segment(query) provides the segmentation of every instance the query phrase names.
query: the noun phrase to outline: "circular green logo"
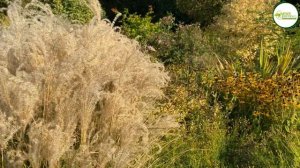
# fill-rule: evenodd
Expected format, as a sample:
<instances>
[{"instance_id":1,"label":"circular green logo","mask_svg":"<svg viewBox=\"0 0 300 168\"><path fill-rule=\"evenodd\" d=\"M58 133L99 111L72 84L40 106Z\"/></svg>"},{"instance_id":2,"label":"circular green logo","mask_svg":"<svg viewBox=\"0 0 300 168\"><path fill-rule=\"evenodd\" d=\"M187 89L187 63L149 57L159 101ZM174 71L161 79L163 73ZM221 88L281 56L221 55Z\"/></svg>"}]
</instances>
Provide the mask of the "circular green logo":
<instances>
[{"instance_id":1,"label":"circular green logo","mask_svg":"<svg viewBox=\"0 0 300 168\"><path fill-rule=\"evenodd\" d=\"M293 26L297 23L299 16L299 14L297 8L293 5L289 3L280 3L280 4L276 6L273 12L273 18L276 24L281 27L284 28L288 28Z\"/></svg>"}]
</instances>

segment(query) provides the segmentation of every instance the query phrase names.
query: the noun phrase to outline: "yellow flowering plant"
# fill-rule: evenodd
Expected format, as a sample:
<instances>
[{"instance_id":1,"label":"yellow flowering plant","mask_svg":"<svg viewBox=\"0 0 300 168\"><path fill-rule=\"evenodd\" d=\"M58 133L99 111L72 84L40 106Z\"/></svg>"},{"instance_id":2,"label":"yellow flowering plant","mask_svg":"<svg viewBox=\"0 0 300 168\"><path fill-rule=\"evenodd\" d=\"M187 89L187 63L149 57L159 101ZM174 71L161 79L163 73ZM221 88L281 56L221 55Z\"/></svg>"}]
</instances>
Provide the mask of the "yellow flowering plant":
<instances>
[{"instance_id":1,"label":"yellow flowering plant","mask_svg":"<svg viewBox=\"0 0 300 168\"><path fill-rule=\"evenodd\" d=\"M280 165L284 167L294 167L300 164L300 162L297 158L300 145L296 137L300 135L300 74L295 65L297 59L289 47L290 43L286 41L278 43L277 47L274 52L265 52L268 48L262 43L260 50L260 56L257 62L252 63L258 68L254 69L247 68L238 70L234 67L237 66L220 60L220 64L214 76L208 73L201 73L202 78L201 83L202 87L209 91L211 96L216 98L220 104L221 110L225 117L227 130L228 134L221 160L229 167L238 165L242 167L271 166ZM229 156L238 156L234 158Z\"/></svg>"}]
</instances>

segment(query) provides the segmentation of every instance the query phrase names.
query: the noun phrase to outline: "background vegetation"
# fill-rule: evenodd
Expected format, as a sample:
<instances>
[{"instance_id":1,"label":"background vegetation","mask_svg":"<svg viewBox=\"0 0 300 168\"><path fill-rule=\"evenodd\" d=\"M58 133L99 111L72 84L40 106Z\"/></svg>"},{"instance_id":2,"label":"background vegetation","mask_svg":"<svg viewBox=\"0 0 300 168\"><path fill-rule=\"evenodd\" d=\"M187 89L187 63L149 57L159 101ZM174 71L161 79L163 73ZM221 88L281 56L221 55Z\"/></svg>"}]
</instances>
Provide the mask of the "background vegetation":
<instances>
[{"instance_id":1,"label":"background vegetation","mask_svg":"<svg viewBox=\"0 0 300 168\"><path fill-rule=\"evenodd\" d=\"M297 28L284 30L274 24L272 18L272 10L278 1L243 0L219 1L183 1L177 0L176 4L179 11L185 14L187 18L183 23L173 14L168 14L157 21L151 20L149 16L133 14L134 20L127 16L123 20L123 33L139 40L145 46L145 50L164 63L171 74L172 80L166 92L168 98L161 106L161 113L177 114L181 128L162 138L161 143L163 147L160 153L156 154L147 164L152 167L295 167L299 166L299 94L299 61L297 45ZM152 26L156 29L147 29ZM149 13L155 16L155 12ZM133 30L136 34L132 34L131 30Z\"/></svg>"},{"instance_id":2,"label":"background vegetation","mask_svg":"<svg viewBox=\"0 0 300 168\"><path fill-rule=\"evenodd\" d=\"M53 11L46 15L41 11L24 20L33 9L28 6L24 9L17 5L3 11L0 16L2 24L0 50L1 80L0 99L1 140L2 166L63 167L84 165L88 167L190 167L194 168L207 167L300 167L300 161L300 47L299 25L289 29L282 29L273 22L272 10L279 1L275 0L146 0L142 1L132 0L100 0L103 10L94 1L63 0L59 1L41 1L50 5ZM6 7L9 3L3 0L0 7ZM297 5L298 1L286 1ZM33 29L24 25L33 24ZM107 23L99 21L101 16ZM45 12L50 10L42 5ZM21 42L14 46L16 40ZM23 6L29 2L22 2Z\"/></svg>"}]
</instances>

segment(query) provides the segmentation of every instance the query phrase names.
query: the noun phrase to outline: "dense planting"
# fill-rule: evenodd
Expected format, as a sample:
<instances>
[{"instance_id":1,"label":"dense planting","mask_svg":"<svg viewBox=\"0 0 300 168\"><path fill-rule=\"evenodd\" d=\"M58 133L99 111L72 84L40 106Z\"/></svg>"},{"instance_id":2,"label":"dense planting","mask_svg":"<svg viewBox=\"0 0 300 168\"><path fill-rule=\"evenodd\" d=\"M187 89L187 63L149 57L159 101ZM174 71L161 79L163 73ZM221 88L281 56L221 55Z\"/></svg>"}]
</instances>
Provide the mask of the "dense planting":
<instances>
[{"instance_id":1,"label":"dense planting","mask_svg":"<svg viewBox=\"0 0 300 168\"><path fill-rule=\"evenodd\" d=\"M278 0L219 0L215 1L201 0L130 0L100 0L103 10L97 1L63 0L50 1L32 2L24 1L10 4L9 1L0 1L0 7L9 7L0 12L0 140L1 158L0 163L2 167L146 167L172 168L240 167L300 167L300 162L300 50L299 26L283 30L275 24L272 17L272 11ZM287 1L296 5L298 1Z\"/></svg>"}]
</instances>

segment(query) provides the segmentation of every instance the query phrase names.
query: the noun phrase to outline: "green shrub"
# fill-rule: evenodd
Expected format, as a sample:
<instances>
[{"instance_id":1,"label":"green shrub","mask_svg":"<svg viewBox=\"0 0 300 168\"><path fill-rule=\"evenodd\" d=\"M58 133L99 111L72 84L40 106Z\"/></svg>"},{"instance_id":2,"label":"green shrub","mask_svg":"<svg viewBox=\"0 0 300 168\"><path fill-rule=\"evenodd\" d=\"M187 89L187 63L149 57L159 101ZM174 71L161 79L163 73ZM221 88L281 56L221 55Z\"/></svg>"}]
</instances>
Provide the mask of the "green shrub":
<instances>
[{"instance_id":1,"label":"green shrub","mask_svg":"<svg viewBox=\"0 0 300 168\"><path fill-rule=\"evenodd\" d=\"M175 19L172 15L162 18L157 22L153 23L152 18L153 12L150 11L145 17L135 14L128 14L128 10L123 17L123 22L122 29L124 34L131 38L136 38L143 46L148 47L152 47L155 51L150 53L161 61L166 65L177 64L189 64L193 67L203 67L204 62L211 62L215 60L214 56L208 56L213 55L211 48L208 43L207 39L202 31L198 25L179 25L175 23Z\"/></svg>"},{"instance_id":2,"label":"green shrub","mask_svg":"<svg viewBox=\"0 0 300 168\"><path fill-rule=\"evenodd\" d=\"M70 20L73 22L78 23L85 24L83 23L88 23L94 16L93 12L88 5L86 1L82 0L46 0L43 2L49 3L52 8L54 13L60 15L64 15Z\"/></svg>"},{"instance_id":3,"label":"green shrub","mask_svg":"<svg viewBox=\"0 0 300 168\"><path fill-rule=\"evenodd\" d=\"M157 57L166 64L190 64L191 66L198 61L199 64L199 59L209 51L209 47L208 47L202 32L199 26L195 25L189 25L187 26L179 25L178 29L174 32L167 32L159 34L156 38L153 44L160 52L156 53L156 57Z\"/></svg>"},{"instance_id":4,"label":"green shrub","mask_svg":"<svg viewBox=\"0 0 300 168\"><path fill-rule=\"evenodd\" d=\"M221 10L223 6L228 0L213 0L215 1L207 0L176 0L177 6L181 12L182 12L188 15L194 22L198 22L204 27L209 25L214 21L214 17L220 14Z\"/></svg>"},{"instance_id":5,"label":"green shrub","mask_svg":"<svg viewBox=\"0 0 300 168\"><path fill-rule=\"evenodd\" d=\"M8 5L9 1L5 0L0 0L0 8L7 7Z\"/></svg>"},{"instance_id":6,"label":"green shrub","mask_svg":"<svg viewBox=\"0 0 300 168\"><path fill-rule=\"evenodd\" d=\"M1 11L0 14L0 26L3 25L7 25L8 24L8 20L5 12ZM4 8L7 7L8 3L8 1L4 0L0 0L0 8Z\"/></svg>"},{"instance_id":7,"label":"green shrub","mask_svg":"<svg viewBox=\"0 0 300 168\"><path fill-rule=\"evenodd\" d=\"M9 25L9 21L7 16L6 15L6 14L0 12L0 26L4 26Z\"/></svg>"},{"instance_id":8,"label":"green shrub","mask_svg":"<svg viewBox=\"0 0 300 168\"><path fill-rule=\"evenodd\" d=\"M187 65L177 66L169 66L169 70L174 78L171 84L166 91L166 98L160 108L160 113L167 114L174 114L178 116L178 120L181 125L180 129L176 129L163 137L159 143L161 147L160 151L153 150L154 155L153 159L149 161L147 166L154 167L183 167L181 168L190 167L220 167L219 154L221 153L226 132L223 117L217 102L213 103L207 100L205 94L206 94L205 90L201 89L198 84L197 75L195 72L189 72Z\"/></svg>"},{"instance_id":9,"label":"green shrub","mask_svg":"<svg viewBox=\"0 0 300 168\"><path fill-rule=\"evenodd\" d=\"M89 5L86 1L82 0L42 0L40 1L49 4L53 10L53 14L63 15L73 22L82 24L87 23L93 18L95 14L94 14ZM0 24L8 24L7 18L5 13L0 13ZM5 1L3 0L1 1L0 2L0 8L3 7L7 7L9 1ZM31 1L26 0L22 0L22 5L25 6L25 4L29 3Z\"/></svg>"},{"instance_id":10,"label":"green shrub","mask_svg":"<svg viewBox=\"0 0 300 168\"><path fill-rule=\"evenodd\" d=\"M140 16L142 15L133 14L129 14L127 9L123 16L122 24L123 22L122 28L124 32L123 33L128 36L128 37L137 39L140 42L144 45L145 45L151 41L153 37L154 36L162 32L163 28L160 22L154 23L152 23L152 18L153 12L151 11L148 12L145 17Z\"/></svg>"},{"instance_id":11,"label":"green shrub","mask_svg":"<svg viewBox=\"0 0 300 168\"><path fill-rule=\"evenodd\" d=\"M197 85L196 75L196 71L200 69L205 69L209 67L208 63L215 62L215 58L210 55L211 49L207 43L202 31L198 25L175 25L172 16L162 18L158 23L151 23L151 17L148 15L144 18L135 14L126 18L125 22L122 27L126 35L128 35L132 38L141 37L137 39L145 46L152 46L157 51L151 51L152 55L157 58L165 64L173 77L171 84L166 91L167 98L160 107L160 114L174 114L180 116L178 119L182 124L180 129L173 132L169 135L164 136L159 143L162 147L160 153L153 149L153 158L147 162L147 166L154 167L213 167L220 166L219 156L225 134L223 125L222 114L217 112L219 111L218 103L208 103L205 96L206 92Z\"/></svg>"},{"instance_id":12,"label":"green shrub","mask_svg":"<svg viewBox=\"0 0 300 168\"><path fill-rule=\"evenodd\" d=\"M108 17L108 19L113 20L116 15L116 11L111 9L115 9L122 13L124 13L127 9L129 14L135 14L139 15L144 16L149 12L149 8L153 11L154 15L153 21L158 21L159 19L164 17L168 15L171 13L175 15L176 19L183 20L188 19L180 13L176 6L176 0L120 0L100 0L100 2L103 8L106 12Z\"/></svg>"}]
</instances>

